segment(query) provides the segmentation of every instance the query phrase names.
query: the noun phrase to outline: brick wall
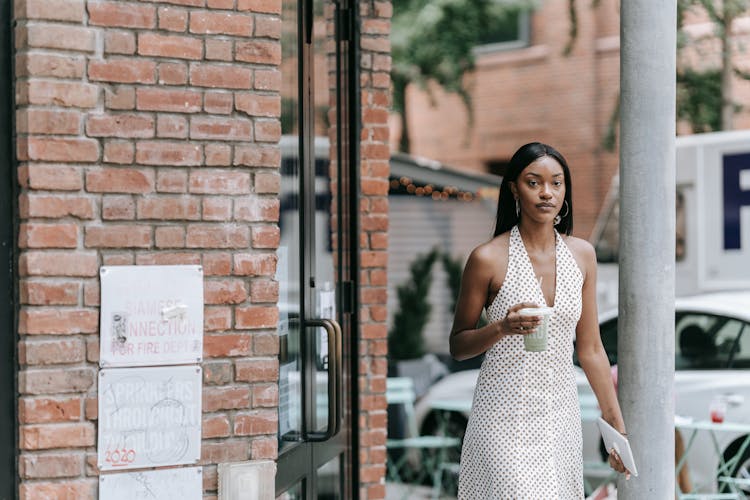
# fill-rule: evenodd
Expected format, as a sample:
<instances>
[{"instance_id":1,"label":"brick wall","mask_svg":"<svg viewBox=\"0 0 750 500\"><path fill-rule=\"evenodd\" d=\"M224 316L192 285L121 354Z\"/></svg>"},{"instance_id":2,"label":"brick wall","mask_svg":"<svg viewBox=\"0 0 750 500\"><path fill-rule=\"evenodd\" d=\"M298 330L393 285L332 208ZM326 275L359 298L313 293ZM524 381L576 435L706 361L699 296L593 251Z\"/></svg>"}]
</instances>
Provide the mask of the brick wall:
<instances>
[{"instance_id":1,"label":"brick wall","mask_svg":"<svg viewBox=\"0 0 750 500\"><path fill-rule=\"evenodd\" d=\"M475 122L468 130L467 114L459 97L433 89L434 99L412 87L408 92L412 154L433 158L472 171L485 171L487 161L509 159L519 145L534 140L546 142L558 148L569 161L574 181L575 235L585 238L589 237L619 162L617 151L608 152L602 146L619 94L619 2L604 0L595 9L583 1L578 4L578 36L571 55L563 56L563 49L568 41L568 0L547 0L533 15L530 48L485 54L477 57L477 70L465 80L471 94ZM735 101L746 106L735 120L735 128L750 128L750 82L736 78L735 83ZM747 69L750 62L750 51L742 49L750 38L750 17L735 23L738 46L736 61L738 67ZM711 51L705 42L695 51L682 52L683 60L712 65L718 64L716 45ZM714 30L711 25L695 28L713 37ZM688 17L688 23L706 22L701 17ZM680 130L687 133L684 123Z\"/></svg>"},{"instance_id":2,"label":"brick wall","mask_svg":"<svg viewBox=\"0 0 750 500\"><path fill-rule=\"evenodd\" d=\"M361 145L361 234L360 238L361 266L360 362L359 386L360 390L360 498L368 500L385 498L384 478L386 457L385 446L387 424L386 415L385 385L387 373L386 278L388 237L388 181L390 153L388 143L388 111L390 107L390 72L391 64L389 35L392 7L389 1L372 0L360 2L361 30L361 94L362 116Z\"/></svg>"},{"instance_id":3,"label":"brick wall","mask_svg":"<svg viewBox=\"0 0 750 500\"><path fill-rule=\"evenodd\" d=\"M206 498L216 495L218 463L276 457L278 350L276 333L278 284L273 280L278 242L280 103L280 0L181 0L147 1L15 0L16 121L19 194L19 342L20 498L95 499L97 492L96 447L99 278L100 265L202 264L205 277L205 319L202 465Z\"/></svg>"}]
</instances>

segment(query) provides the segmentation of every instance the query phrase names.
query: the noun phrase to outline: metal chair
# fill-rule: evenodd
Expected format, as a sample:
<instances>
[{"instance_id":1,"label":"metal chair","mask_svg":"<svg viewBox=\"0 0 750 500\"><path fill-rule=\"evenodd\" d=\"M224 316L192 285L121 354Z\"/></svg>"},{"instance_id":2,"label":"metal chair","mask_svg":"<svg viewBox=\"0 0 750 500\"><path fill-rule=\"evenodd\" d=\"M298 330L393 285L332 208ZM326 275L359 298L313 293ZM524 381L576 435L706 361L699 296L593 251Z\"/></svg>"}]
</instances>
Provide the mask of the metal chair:
<instances>
[{"instance_id":1,"label":"metal chair","mask_svg":"<svg viewBox=\"0 0 750 500\"><path fill-rule=\"evenodd\" d=\"M433 490L433 497L438 499L444 468L440 465L445 461L447 450L460 446L460 439L456 437L424 435L419 435L414 408L415 395L413 381L408 377L391 377L386 380L386 400L389 405L399 405L403 408L406 423L405 436L401 438L391 438L386 440L386 448L388 452L387 465L388 478L392 481L403 482L412 452L420 452L429 451L429 453L421 453L415 461L418 465L416 474L409 478L416 484L421 484L427 477L431 477L433 484L437 486ZM401 451L400 457L394 457L396 451ZM407 492L404 497L409 497Z\"/></svg>"}]
</instances>

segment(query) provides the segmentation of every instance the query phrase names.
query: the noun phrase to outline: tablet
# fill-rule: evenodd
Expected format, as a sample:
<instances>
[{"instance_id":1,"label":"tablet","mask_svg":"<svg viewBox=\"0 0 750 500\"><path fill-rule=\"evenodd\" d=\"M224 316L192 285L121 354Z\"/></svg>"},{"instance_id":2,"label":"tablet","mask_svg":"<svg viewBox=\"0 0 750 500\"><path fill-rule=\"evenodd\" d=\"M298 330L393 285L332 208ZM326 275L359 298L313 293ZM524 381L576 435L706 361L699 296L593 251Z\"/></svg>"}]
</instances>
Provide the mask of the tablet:
<instances>
[{"instance_id":1,"label":"tablet","mask_svg":"<svg viewBox=\"0 0 750 500\"><path fill-rule=\"evenodd\" d=\"M629 472L634 476L638 476L637 470L628 439L619 432L607 422L603 418L599 417L597 421L598 426L607 450L610 451L614 449L619 456L622 462Z\"/></svg>"}]
</instances>

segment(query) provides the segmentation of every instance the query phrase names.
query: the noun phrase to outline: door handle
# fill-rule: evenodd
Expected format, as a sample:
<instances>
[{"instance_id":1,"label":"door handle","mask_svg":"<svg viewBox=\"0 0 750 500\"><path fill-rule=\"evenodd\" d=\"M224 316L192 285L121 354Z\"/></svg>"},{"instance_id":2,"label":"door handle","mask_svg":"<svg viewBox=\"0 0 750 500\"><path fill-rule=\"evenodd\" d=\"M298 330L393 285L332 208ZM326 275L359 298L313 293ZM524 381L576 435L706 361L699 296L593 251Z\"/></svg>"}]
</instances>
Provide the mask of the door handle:
<instances>
[{"instance_id":1,"label":"door handle","mask_svg":"<svg viewBox=\"0 0 750 500\"><path fill-rule=\"evenodd\" d=\"M342 355L342 333L340 325L334 319L312 319L306 321L306 326L313 327L320 327L325 329L328 339L329 358L328 369L328 410L327 429L323 432L305 432L305 440L319 442L328 440L337 434L340 430L341 416L341 379L343 366Z\"/></svg>"}]
</instances>

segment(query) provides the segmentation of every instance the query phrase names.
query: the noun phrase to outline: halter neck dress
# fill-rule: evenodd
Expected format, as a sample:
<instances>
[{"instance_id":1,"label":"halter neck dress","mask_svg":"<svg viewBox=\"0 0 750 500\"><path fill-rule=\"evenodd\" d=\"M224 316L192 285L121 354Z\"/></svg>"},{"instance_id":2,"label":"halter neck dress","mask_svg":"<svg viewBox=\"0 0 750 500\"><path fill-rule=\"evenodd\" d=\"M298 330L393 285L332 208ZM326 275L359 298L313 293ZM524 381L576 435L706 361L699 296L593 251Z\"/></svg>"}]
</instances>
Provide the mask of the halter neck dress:
<instances>
[{"instance_id":1,"label":"halter neck dress","mask_svg":"<svg viewBox=\"0 0 750 500\"><path fill-rule=\"evenodd\" d=\"M547 350L542 352L525 352L521 335L505 336L486 352L475 389L471 413L464 438L461 457L458 496L460 500L503 499L583 499L581 418L572 358L575 329L581 314L583 276L569 249L556 231L556 277L554 311L549 323ZM508 268L502 287L486 312L491 323L503 319L511 306L523 302L547 304L517 226L510 232Z\"/></svg>"}]
</instances>

